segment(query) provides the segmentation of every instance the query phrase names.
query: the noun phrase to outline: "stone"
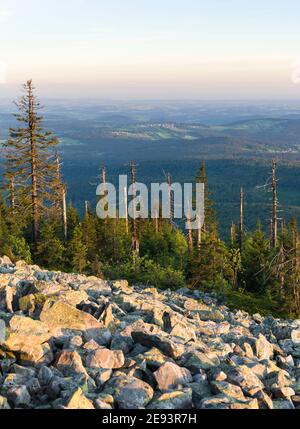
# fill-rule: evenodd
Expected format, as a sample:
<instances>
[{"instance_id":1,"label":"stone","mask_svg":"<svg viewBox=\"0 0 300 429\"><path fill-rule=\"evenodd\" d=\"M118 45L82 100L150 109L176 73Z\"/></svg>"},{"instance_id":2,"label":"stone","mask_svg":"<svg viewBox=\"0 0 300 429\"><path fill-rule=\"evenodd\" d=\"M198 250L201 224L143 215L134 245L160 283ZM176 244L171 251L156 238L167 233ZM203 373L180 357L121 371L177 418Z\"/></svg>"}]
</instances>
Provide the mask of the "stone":
<instances>
[{"instance_id":1,"label":"stone","mask_svg":"<svg viewBox=\"0 0 300 429\"><path fill-rule=\"evenodd\" d=\"M125 294L129 294L129 295L133 293L133 288L129 286L128 281L126 280L116 280L111 282L113 291L117 290L120 291Z\"/></svg>"},{"instance_id":2,"label":"stone","mask_svg":"<svg viewBox=\"0 0 300 429\"><path fill-rule=\"evenodd\" d=\"M108 346L111 342L112 336L111 332L108 329L100 327L102 328L95 328L87 329L89 330L83 332L83 335L84 341L89 342L87 341L93 340L99 345L104 346Z\"/></svg>"},{"instance_id":3,"label":"stone","mask_svg":"<svg viewBox=\"0 0 300 429\"><path fill-rule=\"evenodd\" d=\"M125 363L124 353L120 350L99 349L94 351L89 354L86 360L86 366L90 368L95 368L114 369L118 369L123 367Z\"/></svg>"},{"instance_id":4,"label":"stone","mask_svg":"<svg viewBox=\"0 0 300 429\"><path fill-rule=\"evenodd\" d=\"M181 322L180 322L176 324L175 324L170 333L171 336L178 337L184 339L186 343L187 342L191 340L196 340L196 335L195 328L192 327L187 324L185 324Z\"/></svg>"},{"instance_id":5,"label":"stone","mask_svg":"<svg viewBox=\"0 0 300 429\"><path fill-rule=\"evenodd\" d=\"M215 382L211 382L211 387L212 391L218 395L219 394L223 394L230 397L238 400L243 401L245 400L245 397L240 387L230 383L223 381L222 382L214 381Z\"/></svg>"},{"instance_id":6,"label":"stone","mask_svg":"<svg viewBox=\"0 0 300 429\"><path fill-rule=\"evenodd\" d=\"M0 285L0 311L1 309L10 313L13 313L13 307L14 291L12 287L8 286L1 287Z\"/></svg>"},{"instance_id":7,"label":"stone","mask_svg":"<svg viewBox=\"0 0 300 429\"><path fill-rule=\"evenodd\" d=\"M67 351L67 350L61 352L55 364L55 366L63 375L67 377L70 376L83 375L87 376L87 373L83 365L82 360L79 354L75 351Z\"/></svg>"},{"instance_id":8,"label":"stone","mask_svg":"<svg viewBox=\"0 0 300 429\"><path fill-rule=\"evenodd\" d=\"M273 389L273 393L276 398L290 399L291 397L295 395L295 391L290 387L281 387L279 388Z\"/></svg>"},{"instance_id":9,"label":"stone","mask_svg":"<svg viewBox=\"0 0 300 429\"><path fill-rule=\"evenodd\" d=\"M179 358L183 354L184 350L183 344L175 342L170 339L166 337L162 337L158 335L152 335L144 332L138 331L140 332L132 332L132 337L134 341L146 346L155 347L162 351L165 354L175 359Z\"/></svg>"},{"instance_id":10,"label":"stone","mask_svg":"<svg viewBox=\"0 0 300 429\"><path fill-rule=\"evenodd\" d=\"M257 399L252 399L248 398L243 401L240 401L236 399L221 394L212 397L203 399L200 404L200 409L257 409L259 408L258 404Z\"/></svg>"},{"instance_id":11,"label":"stone","mask_svg":"<svg viewBox=\"0 0 300 429\"><path fill-rule=\"evenodd\" d=\"M10 388L7 394L8 401L14 403L14 407L28 406L29 405L31 401L31 397L25 385L22 386Z\"/></svg>"},{"instance_id":12,"label":"stone","mask_svg":"<svg viewBox=\"0 0 300 429\"><path fill-rule=\"evenodd\" d=\"M183 362L183 366L184 366L194 373L202 369L205 370L218 366L220 363L219 359L215 353L204 353L200 351L195 351L187 353L184 357Z\"/></svg>"},{"instance_id":13,"label":"stone","mask_svg":"<svg viewBox=\"0 0 300 429\"><path fill-rule=\"evenodd\" d=\"M96 409L107 410L111 410L112 408L113 407L99 398L97 398L94 402L95 407Z\"/></svg>"},{"instance_id":14,"label":"stone","mask_svg":"<svg viewBox=\"0 0 300 429\"><path fill-rule=\"evenodd\" d=\"M41 366L37 376L39 381L42 386L46 386L50 383L53 378L54 377L52 372L51 369L46 366Z\"/></svg>"},{"instance_id":15,"label":"stone","mask_svg":"<svg viewBox=\"0 0 300 429\"><path fill-rule=\"evenodd\" d=\"M88 372L91 377L92 377L96 384L98 388L102 387L111 377L112 373L112 370L110 369L97 368L97 369L92 368L91 370L90 368Z\"/></svg>"},{"instance_id":16,"label":"stone","mask_svg":"<svg viewBox=\"0 0 300 429\"><path fill-rule=\"evenodd\" d=\"M81 303L89 300L89 298L86 292L82 290L83 291L77 291L69 290L64 292L63 292L59 295L59 299L70 305L75 307Z\"/></svg>"},{"instance_id":17,"label":"stone","mask_svg":"<svg viewBox=\"0 0 300 429\"><path fill-rule=\"evenodd\" d=\"M292 401L288 400L274 400L273 403L273 408L276 409L295 409L295 406L294 406Z\"/></svg>"},{"instance_id":18,"label":"stone","mask_svg":"<svg viewBox=\"0 0 300 429\"><path fill-rule=\"evenodd\" d=\"M84 394L81 388L78 388L71 396L66 405L67 410L68 409L93 409L95 408L92 401L87 398Z\"/></svg>"},{"instance_id":19,"label":"stone","mask_svg":"<svg viewBox=\"0 0 300 429\"><path fill-rule=\"evenodd\" d=\"M168 390L174 388L179 385L185 385L192 382L192 376L190 372L187 368L183 368L171 362L167 362L161 366L154 374L155 379L157 383L159 389L162 391Z\"/></svg>"},{"instance_id":20,"label":"stone","mask_svg":"<svg viewBox=\"0 0 300 429\"><path fill-rule=\"evenodd\" d=\"M152 388L150 385L143 381L134 377L122 376L124 377L119 377L113 382L114 388L114 392L113 396L120 409L140 409L145 408L152 398L154 393Z\"/></svg>"},{"instance_id":21,"label":"stone","mask_svg":"<svg viewBox=\"0 0 300 429\"><path fill-rule=\"evenodd\" d=\"M34 320L28 317L18 316L13 316L9 324L9 336L3 344L4 348L13 352L26 353L30 346L36 346L37 348L50 339L52 335L48 326L40 321Z\"/></svg>"},{"instance_id":22,"label":"stone","mask_svg":"<svg viewBox=\"0 0 300 429\"><path fill-rule=\"evenodd\" d=\"M256 393L264 388L264 385L251 369L246 366L241 365L241 366L232 367L227 373L227 381L238 386L239 386L246 395L251 396L255 395Z\"/></svg>"},{"instance_id":23,"label":"stone","mask_svg":"<svg viewBox=\"0 0 300 429\"><path fill-rule=\"evenodd\" d=\"M227 375L222 371L215 373L214 376L215 381L217 381L221 382L226 380L227 379Z\"/></svg>"},{"instance_id":24,"label":"stone","mask_svg":"<svg viewBox=\"0 0 300 429\"><path fill-rule=\"evenodd\" d=\"M5 321L0 319L0 344L4 342L5 342L6 336L6 326Z\"/></svg>"},{"instance_id":25,"label":"stone","mask_svg":"<svg viewBox=\"0 0 300 429\"><path fill-rule=\"evenodd\" d=\"M257 399L259 406L260 409L273 409L273 402L271 398L262 390L259 391L253 395L255 399L256 398Z\"/></svg>"},{"instance_id":26,"label":"stone","mask_svg":"<svg viewBox=\"0 0 300 429\"><path fill-rule=\"evenodd\" d=\"M49 363L53 358L51 348L47 342L52 336L48 326L40 321L34 320L28 317L18 316L13 316L9 324L10 332L7 338L3 343L3 347L7 350L18 353L19 359L19 363L30 366L35 365L40 365Z\"/></svg>"},{"instance_id":27,"label":"stone","mask_svg":"<svg viewBox=\"0 0 300 429\"><path fill-rule=\"evenodd\" d=\"M10 407L8 403L7 398L4 397L0 395L0 410L6 409L10 409Z\"/></svg>"},{"instance_id":28,"label":"stone","mask_svg":"<svg viewBox=\"0 0 300 429\"><path fill-rule=\"evenodd\" d=\"M267 339L261 334L259 334L259 338L255 341L254 345L255 349L255 353L259 360L270 359L272 358L273 354L273 347L271 343L269 343Z\"/></svg>"},{"instance_id":29,"label":"stone","mask_svg":"<svg viewBox=\"0 0 300 429\"><path fill-rule=\"evenodd\" d=\"M83 349L88 350L90 351L99 349L100 348L99 344L94 340L92 339L88 341L83 345Z\"/></svg>"},{"instance_id":30,"label":"stone","mask_svg":"<svg viewBox=\"0 0 300 429\"><path fill-rule=\"evenodd\" d=\"M82 337L78 335L75 335L70 337L67 346L66 344L66 348L72 349L76 349L81 347L83 345L83 341Z\"/></svg>"},{"instance_id":31,"label":"stone","mask_svg":"<svg viewBox=\"0 0 300 429\"><path fill-rule=\"evenodd\" d=\"M198 381L188 385L192 390L192 400L195 407L196 408L200 408L200 404L202 399L209 397L213 394L212 393L210 385L205 381Z\"/></svg>"},{"instance_id":32,"label":"stone","mask_svg":"<svg viewBox=\"0 0 300 429\"><path fill-rule=\"evenodd\" d=\"M103 326L108 327L113 323L114 323L114 318L113 314L112 309L113 308L111 304L108 304L101 315L102 316L98 319L103 323Z\"/></svg>"},{"instance_id":33,"label":"stone","mask_svg":"<svg viewBox=\"0 0 300 429\"><path fill-rule=\"evenodd\" d=\"M48 324L49 326L76 330L87 331L91 329L97 328L101 328L100 323L92 316L75 308L69 304L61 301L53 302L49 300L44 304L43 310L40 315L40 320Z\"/></svg>"},{"instance_id":34,"label":"stone","mask_svg":"<svg viewBox=\"0 0 300 429\"><path fill-rule=\"evenodd\" d=\"M35 296L34 294L30 294L19 298L19 308L22 312L29 313L33 313L35 309Z\"/></svg>"},{"instance_id":35,"label":"stone","mask_svg":"<svg viewBox=\"0 0 300 429\"><path fill-rule=\"evenodd\" d=\"M41 390L41 386L38 379L39 378L33 377L31 379L26 382L26 387L30 395L33 396L39 394Z\"/></svg>"},{"instance_id":36,"label":"stone","mask_svg":"<svg viewBox=\"0 0 300 429\"><path fill-rule=\"evenodd\" d=\"M99 410L126 409L289 409L300 408L300 320L283 320L257 315L251 316L243 311L231 311L219 303L213 295L185 288L179 291L163 290L141 285L130 287L126 281L111 282L83 275L49 271L21 262L16 265L9 263L0 267L0 408L61 409L95 409Z\"/></svg>"},{"instance_id":37,"label":"stone","mask_svg":"<svg viewBox=\"0 0 300 429\"><path fill-rule=\"evenodd\" d=\"M204 310L198 310L197 313L199 316L200 320L205 321L212 321L218 323L222 322L224 319L224 315L218 310L212 310L214 311L208 310L210 311Z\"/></svg>"},{"instance_id":38,"label":"stone","mask_svg":"<svg viewBox=\"0 0 300 429\"><path fill-rule=\"evenodd\" d=\"M193 404L192 399L192 388L184 388L184 389L177 391L168 392L164 393L157 397L151 402L147 408L150 409L191 409Z\"/></svg>"},{"instance_id":39,"label":"stone","mask_svg":"<svg viewBox=\"0 0 300 429\"><path fill-rule=\"evenodd\" d=\"M300 344L300 328L298 329L296 329L292 330L291 334L291 338L294 344Z\"/></svg>"},{"instance_id":40,"label":"stone","mask_svg":"<svg viewBox=\"0 0 300 429\"><path fill-rule=\"evenodd\" d=\"M147 367L154 370L158 369L160 367L171 359L163 354L160 350L154 347L142 354L137 356L135 359L138 360L139 356L142 360L146 361Z\"/></svg>"}]
</instances>

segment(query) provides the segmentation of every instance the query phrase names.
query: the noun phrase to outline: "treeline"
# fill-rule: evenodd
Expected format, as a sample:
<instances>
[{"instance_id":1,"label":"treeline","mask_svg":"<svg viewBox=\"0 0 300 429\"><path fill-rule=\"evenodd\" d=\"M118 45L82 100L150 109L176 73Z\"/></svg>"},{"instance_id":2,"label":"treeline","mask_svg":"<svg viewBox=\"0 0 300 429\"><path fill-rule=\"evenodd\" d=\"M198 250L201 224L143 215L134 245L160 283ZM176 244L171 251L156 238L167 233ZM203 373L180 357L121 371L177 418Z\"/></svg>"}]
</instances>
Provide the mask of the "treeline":
<instances>
[{"instance_id":1,"label":"treeline","mask_svg":"<svg viewBox=\"0 0 300 429\"><path fill-rule=\"evenodd\" d=\"M291 220L288 224L277 216L277 205L275 163L272 168L271 181L266 183L273 195L272 218L269 231L263 231L259 223L254 231L246 231L244 223L243 192L240 197L240 218L237 226L232 224L226 241L220 240L216 216L210 196L204 161L195 178L196 182L205 183L205 216L203 228L193 231L177 228L170 211L170 219L163 219L160 215L155 219L99 219L86 202L84 218L80 218L77 209L66 203L66 186L62 180L60 156L56 152L57 139L49 132L44 130L39 103L36 98L32 82L28 81L24 86L24 94L17 104L18 112L15 116L20 126L10 130L10 136L4 146L4 175L2 183L3 190L0 205L0 254L6 254L13 260L24 259L29 263L35 263L53 270L75 271L112 279L125 278L131 282L147 284L162 288L179 288L187 285L223 295L229 305L244 308L250 311L298 317L300 313L300 247L298 227L295 220ZM106 181L105 170L102 169L102 181ZM134 180L134 164L130 169Z\"/></svg>"}]
</instances>

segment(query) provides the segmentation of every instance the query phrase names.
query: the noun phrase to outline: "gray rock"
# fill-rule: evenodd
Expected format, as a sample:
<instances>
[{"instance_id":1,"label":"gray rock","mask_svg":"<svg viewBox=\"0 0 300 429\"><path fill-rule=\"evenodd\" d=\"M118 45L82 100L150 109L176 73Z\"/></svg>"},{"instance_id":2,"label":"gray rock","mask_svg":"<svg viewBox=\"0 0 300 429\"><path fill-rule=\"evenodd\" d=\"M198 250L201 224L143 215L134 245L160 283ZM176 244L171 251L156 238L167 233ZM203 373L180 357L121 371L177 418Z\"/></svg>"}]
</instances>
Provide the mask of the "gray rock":
<instances>
[{"instance_id":1,"label":"gray rock","mask_svg":"<svg viewBox=\"0 0 300 429\"><path fill-rule=\"evenodd\" d=\"M31 397L26 387L27 386L22 386L18 387L14 387L10 389L9 390L7 394L8 401L13 403L14 407L20 407L25 406L25 407L29 405L31 401Z\"/></svg>"},{"instance_id":2,"label":"gray rock","mask_svg":"<svg viewBox=\"0 0 300 429\"><path fill-rule=\"evenodd\" d=\"M161 391L166 391L179 385L185 385L192 382L192 376L190 372L187 368L183 368L171 362L166 362L153 374L157 383L158 387Z\"/></svg>"},{"instance_id":3,"label":"gray rock","mask_svg":"<svg viewBox=\"0 0 300 429\"><path fill-rule=\"evenodd\" d=\"M183 388L182 390L176 391L167 392L162 394L157 397L149 404L148 409L191 409L193 404L192 399L192 388Z\"/></svg>"}]
</instances>

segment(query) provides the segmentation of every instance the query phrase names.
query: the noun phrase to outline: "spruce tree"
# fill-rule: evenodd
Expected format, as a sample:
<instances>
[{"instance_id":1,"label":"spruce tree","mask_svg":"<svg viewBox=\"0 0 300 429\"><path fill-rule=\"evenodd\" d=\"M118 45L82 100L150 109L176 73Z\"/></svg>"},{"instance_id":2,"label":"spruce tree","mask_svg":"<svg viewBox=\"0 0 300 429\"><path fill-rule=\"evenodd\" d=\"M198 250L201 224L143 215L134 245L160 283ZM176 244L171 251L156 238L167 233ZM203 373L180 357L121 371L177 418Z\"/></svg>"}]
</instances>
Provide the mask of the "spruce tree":
<instances>
[{"instance_id":1,"label":"spruce tree","mask_svg":"<svg viewBox=\"0 0 300 429\"><path fill-rule=\"evenodd\" d=\"M32 226L32 233L33 243L37 242L39 230L39 222L42 214L44 213L51 198L53 179L55 175L55 166L51 156L52 154L51 150L58 142L52 133L43 129L43 119L40 115L41 106L35 95L35 89L31 79L23 86L24 94L16 104L18 111L14 116L21 126L10 129L10 137L4 145L5 151L5 170L6 186L9 192L12 178L14 182L14 192L15 204L22 218L27 212Z\"/></svg>"},{"instance_id":2,"label":"spruce tree","mask_svg":"<svg viewBox=\"0 0 300 429\"><path fill-rule=\"evenodd\" d=\"M206 165L205 161L202 161L202 164L196 176L196 183L203 183L204 185L204 231L209 231L212 227L212 226L216 224L216 220L215 211L213 207L213 203L211 199L211 194L209 188L208 180L206 172Z\"/></svg>"},{"instance_id":3,"label":"spruce tree","mask_svg":"<svg viewBox=\"0 0 300 429\"><path fill-rule=\"evenodd\" d=\"M57 234L55 230L55 225L51 224L49 219L43 223L41 227L40 234L36 249L35 256L37 263L44 267L46 267L49 269L60 269L60 270L64 268L64 246Z\"/></svg>"},{"instance_id":4,"label":"spruce tree","mask_svg":"<svg viewBox=\"0 0 300 429\"><path fill-rule=\"evenodd\" d=\"M87 268L88 264L87 254L88 250L86 245L84 243L83 234L80 226L76 226L73 232L73 235L68 245L66 253L67 260L68 258L70 268L74 271L81 273Z\"/></svg>"}]
</instances>

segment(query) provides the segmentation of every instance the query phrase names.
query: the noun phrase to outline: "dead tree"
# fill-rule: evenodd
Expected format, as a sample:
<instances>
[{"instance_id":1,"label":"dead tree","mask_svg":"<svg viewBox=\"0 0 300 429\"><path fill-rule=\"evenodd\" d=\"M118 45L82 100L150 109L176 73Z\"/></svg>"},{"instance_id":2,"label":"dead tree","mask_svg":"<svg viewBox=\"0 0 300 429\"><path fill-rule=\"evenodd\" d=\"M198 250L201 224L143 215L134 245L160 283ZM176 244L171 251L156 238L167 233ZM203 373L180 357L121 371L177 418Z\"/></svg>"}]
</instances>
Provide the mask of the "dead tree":
<instances>
[{"instance_id":1,"label":"dead tree","mask_svg":"<svg viewBox=\"0 0 300 429\"><path fill-rule=\"evenodd\" d=\"M89 203L86 199L85 204L85 215L86 217L89 213Z\"/></svg>"},{"instance_id":2,"label":"dead tree","mask_svg":"<svg viewBox=\"0 0 300 429\"><path fill-rule=\"evenodd\" d=\"M272 244L275 249L277 246L277 231L278 226L277 221L277 194L276 175L276 163L274 160L272 163L272 183L273 203L273 223L272 240Z\"/></svg>"},{"instance_id":3,"label":"dead tree","mask_svg":"<svg viewBox=\"0 0 300 429\"><path fill-rule=\"evenodd\" d=\"M58 211L60 209L61 205L61 180L60 161L60 157L58 153L56 153L55 160L55 190L54 188L55 196L55 207Z\"/></svg>"},{"instance_id":4,"label":"dead tree","mask_svg":"<svg viewBox=\"0 0 300 429\"><path fill-rule=\"evenodd\" d=\"M239 229L239 246L240 250L242 250L243 244L244 224L244 220L243 218L244 212L244 192L242 187L241 186L240 193L240 210Z\"/></svg>"},{"instance_id":5,"label":"dead tree","mask_svg":"<svg viewBox=\"0 0 300 429\"><path fill-rule=\"evenodd\" d=\"M127 193L127 189L128 188L124 187L124 201L125 217L125 221L126 233L128 236L129 232L129 228L128 215L128 204Z\"/></svg>"},{"instance_id":6,"label":"dead tree","mask_svg":"<svg viewBox=\"0 0 300 429\"><path fill-rule=\"evenodd\" d=\"M62 190L62 217L63 225L64 239L67 240L68 235L67 218L67 214L66 195L66 189L63 185Z\"/></svg>"},{"instance_id":7,"label":"dead tree","mask_svg":"<svg viewBox=\"0 0 300 429\"><path fill-rule=\"evenodd\" d=\"M188 232L188 248L191 253L193 249L193 235L191 225L190 208L188 204L186 219L187 226Z\"/></svg>"},{"instance_id":8,"label":"dead tree","mask_svg":"<svg viewBox=\"0 0 300 429\"><path fill-rule=\"evenodd\" d=\"M202 233L201 220L200 215L198 212L197 219L198 224L197 229L197 246L199 252L201 250L202 238Z\"/></svg>"},{"instance_id":9,"label":"dead tree","mask_svg":"<svg viewBox=\"0 0 300 429\"><path fill-rule=\"evenodd\" d=\"M171 226L173 222L172 199L171 188L171 176L169 172L167 177L168 181L168 188L169 206L169 211L170 209L169 218L169 222Z\"/></svg>"},{"instance_id":10,"label":"dead tree","mask_svg":"<svg viewBox=\"0 0 300 429\"><path fill-rule=\"evenodd\" d=\"M139 245L137 227L137 222L135 208L135 204L133 204L133 232L132 243L132 247L134 254L138 256L139 252ZM135 165L133 160L131 163L131 167L132 187L132 191L133 197L134 199L136 195L135 182L136 184L135 175Z\"/></svg>"}]
</instances>

